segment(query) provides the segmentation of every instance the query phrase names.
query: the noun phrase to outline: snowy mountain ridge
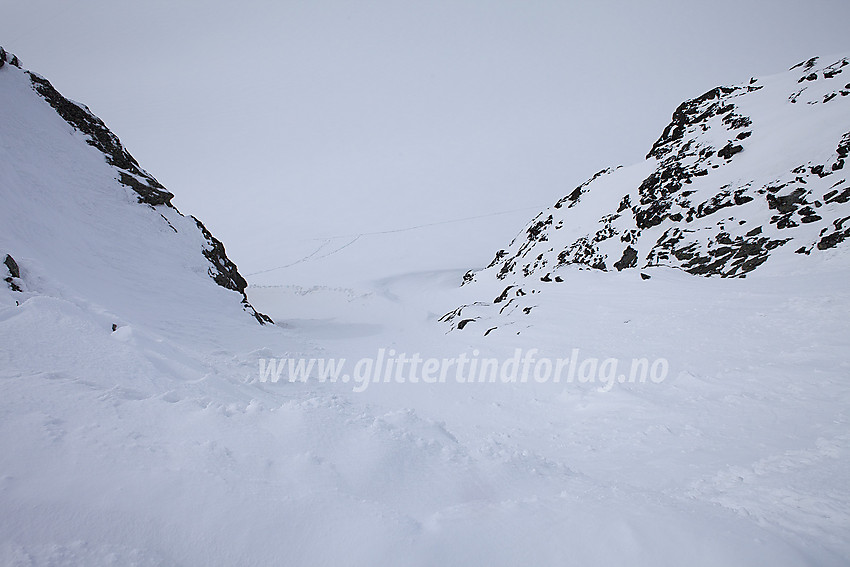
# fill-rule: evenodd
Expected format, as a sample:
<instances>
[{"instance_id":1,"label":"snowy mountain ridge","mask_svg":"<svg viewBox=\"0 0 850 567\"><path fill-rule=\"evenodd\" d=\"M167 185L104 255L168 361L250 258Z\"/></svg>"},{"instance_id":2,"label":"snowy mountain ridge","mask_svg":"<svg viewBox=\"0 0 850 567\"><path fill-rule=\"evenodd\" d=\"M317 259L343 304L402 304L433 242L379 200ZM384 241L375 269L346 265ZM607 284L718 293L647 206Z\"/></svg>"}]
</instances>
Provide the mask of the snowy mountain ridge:
<instances>
[{"instance_id":1,"label":"snowy mountain ridge","mask_svg":"<svg viewBox=\"0 0 850 567\"><path fill-rule=\"evenodd\" d=\"M148 214L147 227L134 236L147 239L158 233L172 232L181 243L170 242L161 253L169 254L178 250L193 254L192 247L199 254L193 270L206 272L217 285L240 294L243 308L264 325L272 320L252 308L245 294L247 283L227 256L223 245L195 216L185 217L171 203L173 194L141 167L104 123L85 106L64 98L45 77L21 68L20 60L0 47L0 79L5 110L1 133L5 135L5 155L0 173L5 202L3 224L6 230L0 251L0 256L26 266L25 258L44 262L47 248L65 261L90 252L81 242L74 242L78 237L70 225L62 232L59 222L41 232L35 228L42 219L37 202L46 207L59 207L72 218L78 205L92 213L100 203L104 204L104 216L115 201L132 199L144 207L133 207L132 215ZM80 142L94 149L109 168L94 180L81 164L94 157ZM74 141L62 136L68 147L52 154L51 134L70 128ZM83 222L94 233L111 223L98 221L94 213ZM100 232L104 242L115 239L122 231L120 220L115 218L114 233ZM9 230L17 225L26 226L26 231ZM54 112L64 124L49 115ZM123 236L133 237L129 228ZM86 243L97 245L96 237ZM96 272L89 269L88 276L95 276ZM147 276L155 276L157 270L152 270ZM87 158L76 157L84 152ZM156 285L156 277L149 283Z\"/></svg>"},{"instance_id":2,"label":"snowy mountain ridge","mask_svg":"<svg viewBox=\"0 0 850 567\"><path fill-rule=\"evenodd\" d=\"M298 283L284 261L247 290L252 303L281 324L261 326L245 314L237 273L208 257L224 253L199 223L168 205L171 194L141 169L85 107L60 98L7 54L0 75L0 435L0 566L142 566L393 565L401 567L491 565L777 566L847 566L849 556L850 382L847 378L850 296L846 283L850 271L771 277L762 267L749 278L696 278L676 268L648 268L649 282L633 269L552 272L563 285L523 278L524 297L494 275L460 287L456 247L505 219L495 216L388 235L286 245L299 267L315 256L328 258L325 272L306 269ZM261 380L263 362L346 361L346 373L392 352L431 358L447 371L444 383L393 379L377 370L369 387L357 392L351 380ZM456 378L461 359L511 364L519 350L547 361L580 353L576 380L536 380L537 364L522 378L481 382ZM528 326L503 324L491 335L445 332L438 315L474 296L498 297L497 308L514 309ZM668 360L670 373L661 383L619 381L606 369L609 389L582 378L582 369L645 358ZM365 282L355 264L370 257L382 258L395 273ZM600 194L598 185L626 170L621 169L593 181L576 206L557 209L578 212ZM843 250L837 247L788 256L810 264ZM755 153L749 145L732 163ZM652 171L635 170L638 183Z\"/></svg>"},{"instance_id":3,"label":"snowy mountain ridge","mask_svg":"<svg viewBox=\"0 0 850 567\"><path fill-rule=\"evenodd\" d=\"M630 167L609 168L598 173L530 221L506 249L499 250L487 269L467 272L464 282L501 280L509 286L492 304L527 295L523 288L563 281L562 271L569 266L607 271L640 270L645 279L654 267L668 267L703 276L742 277L768 263L787 270L809 269L828 261L845 262L850 231L850 189L845 162L850 152L850 59L846 57L824 63L815 57L792 67L788 72L730 87L720 86L681 104L643 162ZM456 327L486 316L462 307L445 317Z\"/></svg>"}]
</instances>

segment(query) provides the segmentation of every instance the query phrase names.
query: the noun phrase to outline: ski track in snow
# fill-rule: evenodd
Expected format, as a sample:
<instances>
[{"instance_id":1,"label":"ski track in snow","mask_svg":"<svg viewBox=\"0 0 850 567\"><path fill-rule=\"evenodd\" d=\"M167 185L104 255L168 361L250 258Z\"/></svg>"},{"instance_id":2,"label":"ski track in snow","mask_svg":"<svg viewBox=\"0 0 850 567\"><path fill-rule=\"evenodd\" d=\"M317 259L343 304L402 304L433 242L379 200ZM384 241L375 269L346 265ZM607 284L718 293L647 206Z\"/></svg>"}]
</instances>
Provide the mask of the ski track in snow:
<instances>
[{"instance_id":1,"label":"ski track in snow","mask_svg":"<svg viewBox=\"0 0 850 567\"><path fill-rule=\"evenodd\" d=\"M834 262L807 273L759 273L738 281L696 278L669 268L652 268L646 282L636 272L604 273L564 269L562 283L512 303L496 317L475 319L475 333L448 332L438 319L459 305L498 297L505 282L459 287L464 271L448 266L415 272L398 267L419 234L356 235L335 250L328 238L295 261L306 279L314 259L333 257L342 285L316 277L307 285L295 285L286 273L249 289L250 301L279 324L262 328L242 309L240 294L215 285L195 223L167 208L141 206L98 152L36 96L20 71L0 68L0 190L0 259L11 253L19 265L21 291L13 291L0 276L0 565L395 565L541 565L838 566L850 563L850 436L849 293L841 248L832 251ZM505 360L519 348L558 358L578 347L582 357L667 358L670 375L660 384L617 384L606 393L595 383L373 383L361 394L344 382L259 382L261 358L373 358L379 348L443 359L473 353ZM382 278L357 271L365 256L383 259ZM470 237L458 221L457 241Z\"/></svg>"}]
</instances>

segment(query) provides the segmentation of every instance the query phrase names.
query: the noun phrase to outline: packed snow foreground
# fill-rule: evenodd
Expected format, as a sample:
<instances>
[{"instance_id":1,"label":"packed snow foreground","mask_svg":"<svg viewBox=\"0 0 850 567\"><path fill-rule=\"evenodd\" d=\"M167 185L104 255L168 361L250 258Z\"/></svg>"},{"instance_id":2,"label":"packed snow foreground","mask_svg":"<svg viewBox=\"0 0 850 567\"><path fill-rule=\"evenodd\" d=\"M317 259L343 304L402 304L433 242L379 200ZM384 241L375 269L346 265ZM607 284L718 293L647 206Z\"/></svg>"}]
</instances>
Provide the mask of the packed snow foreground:
<instances>
[{"instance_id":1,"label":"packed snow foreground","mask_svg":"<svg viewBox=\"0 0 850 567\"><path fill-rule=\"evenodd\" d=\"M795 71L757 83L766 99L705 117L721 124L727 111L752 120L740 150L681 158L694 166L739 173L693 175L696 197L713 198L701 180L724 175L729 204L695 214L689 227L682 192L644 186L614 220L621 199L670 156L657 151L611 188L603 183L560 204L570 212L556 243L554 211L534 221L488 270L471 273L447 269L403 274L354 286L294 286L286 278L249 288L206 227L170 206L170 194L140 167L86 108L61 98L44 79L21 69L19 60L0 51L0 403L0 565L846 565L850 559L850 338L847 242L818 246L848 216L843 182L850 170L832 167L842 158L832 138L850 130L850 102L838 72L826 79L823 65ZM799 145L759 135L759 127L802 105L813 113L793 112ZM826 102L777 95L792 84L814 90L819 81L837 93ZM797 239L773 248L746 245L756 223L769 240ZM633 200L654 190L662 196L651 220ZM793 199L783 191L757 193L762 177L781 177ZM697 277L700 257L713 258L709 272L746 278ZM592 241L600 218L617 237ZM687 120L681 135L667 132L671 149L691 136ZM718 238L731 240L732 253L718 252ZM722 150L727 139L704 142ZM792 180L784 174L805 164Z\"/></svg>"}]
</instances>

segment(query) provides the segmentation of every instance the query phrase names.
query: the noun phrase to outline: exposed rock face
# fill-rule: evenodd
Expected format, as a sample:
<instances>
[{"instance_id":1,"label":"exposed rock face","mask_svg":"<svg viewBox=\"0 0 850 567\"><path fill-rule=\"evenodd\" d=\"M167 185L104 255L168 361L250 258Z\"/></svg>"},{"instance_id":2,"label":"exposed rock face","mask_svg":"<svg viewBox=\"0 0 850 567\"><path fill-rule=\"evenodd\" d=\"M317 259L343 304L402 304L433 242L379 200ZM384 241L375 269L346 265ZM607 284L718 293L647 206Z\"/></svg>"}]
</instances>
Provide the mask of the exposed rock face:
<instances>
[{"instance_id":1,"label":"exposed rock face","mask_svg":"<svg viewBox=\"0 0 850 567\"><path fill-rule=\"evenodd\" d=\"M20 278L20 271L16 261L11 257L13 256L7 254L4 260L4 264L9 272L9 276L5 277L4 280L13 291L20 292L21 290L15 280Z\"/></svg>"},{"instance_id":2,"label":"exposed rock face","mask_svg":"<svg viewBox=\"0 0 850 567\"><path fill-rule=\"evenodd\" d=\"M140 168L139 164L122 146L119 139L106 127L104 123L87 108L65 98L45 79L36 74L28 72L34 88L56 111L69 124L89 137L87 143L100 150L106 158L107 162L120 170L118 180L138 193L138 202L153 205L171 205L172 195L155 178Z\"/></svg>"},{"instance_id":3,"label":"exposed rock face","mask_svg":"<svg viewBox=\"0 0 850 567\"><path fill-rule=\"evenodd\" d=\"M507 250L501 250L490 266L501 280L516 272L526 277L572 263L602 270L668 265L699 275L743 276L768 259L771 251L793 240L807 252L829 248L844 240L844 207L834 206L850 202L850 188L843 170L850 148L850 85L835 84L849 63L847 58L820 68L814 58L790 70L803 75L791 84L805 83L785 96L785 106L805 103L815 120L818 106L832 106L843 119L840 136L825 132L816 139L771 140L759 135L759 103L769 106L769 97L756 98L764 87L754 78L748 85L716 88L676 108L671 121L648 153L646 163L652 170L635 186L630 187L629 170L602 170L531 222ZM795 162L782 173L760 170L758 161L735 167L750 146L774 144L781 152L779 142L811 148L809 161ZM610 209L597 216L582 203L596 190L612 195L620 191ZM556 233L579 223L589 229L566 242ZM783 81L772 80L769 86L775 96ZM794 231L803 225L816 225L818 230Z\"/></svg>"},{"instance_id":4,"label":"exposed rock face","mask_svg":"<svg viewBox=\"0 0 850 567\"><path fill-rule=\"evenodd\" d=\"M15 67L20 68L21 64L17 56L7 53L0 45L0 69L6 64L7 60L9 64Z\"/></svg>"},{"instance_id":5,"label":"exposed rock face","mask_svg":"<svg viewBox=\"0 0 850 567\"><path fill-rule=\"evenodd\" d=\"M86 142L101 152L107 163L115 169L115 181L135 192L137 202L152 208L167 207L176 213L180 214L171 203L174 196L151 175L141 168L139 164L122 145L118 137L108 129L102 120L96 116L85 106L69 100L60 94L47 79L29 71L23 71L31 83L33 89L70 126L86 135ZM205 244L200 252L209 262L208 274L218 285L241 294L244 308L262 324L273 322L270 318L255 311L248 301L245 292L247 283L239 273L235 264L227 257L223 244L210 233L198 219L191 217L203 237ZM19 59L0 48L0 69L7 63L20 69ZM169 228L177 232L177 228L170 223Z\"/></svg>"},{"instance_id":6,"label":"exposed rock face","mask_svg":"<svg viewBox=\"0 0 850 567\"><path fill-rule=\"evenodd\" d=\"M209 275L216 283L222 287L236 291L243 295L243 303L248 311L262 324L273 322L271 318L264 314L258 312L248 303L245 291L248 284L238 271L237 266L227 257L223 244L209 232L200 220L193 216L192 217L209 245L201 252L209 260L212 266L209 270Z\"/></svg>"},{"instance_id":7,"label":"exposed rock face","mask_svg":"<svg viewBox=\"0 0 850 567\"><path fill-rule=\"evenodd\" d=\"M567 266L607 271L640 270L664 265L702 276L743 277L778 255L806 262L806 257L841 246L850 236L850 186L845 165L850 148L850 62L847 57L825 64L816 57L797 65L784 74L729 87L718 87L680 105L647 155L646 161L631 167L602 170L532 220L507 248L499 251L487 269L465 275L463 285L493 278L506 280L508 297L524 287L559 281L557 271ZM469 308L447 316L458 329L457 320L466 320L464 327L471 330Z\"/></svg>"}]
</instances>

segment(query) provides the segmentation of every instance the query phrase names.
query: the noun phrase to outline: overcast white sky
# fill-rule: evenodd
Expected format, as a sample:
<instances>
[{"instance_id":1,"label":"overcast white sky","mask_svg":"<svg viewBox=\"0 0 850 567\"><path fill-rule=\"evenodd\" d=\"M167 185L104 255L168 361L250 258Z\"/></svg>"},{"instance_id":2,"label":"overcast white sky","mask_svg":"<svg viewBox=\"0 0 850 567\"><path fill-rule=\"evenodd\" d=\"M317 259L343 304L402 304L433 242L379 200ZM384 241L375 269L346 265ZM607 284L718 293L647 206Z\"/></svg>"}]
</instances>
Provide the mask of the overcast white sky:
<instances>
[{"instance_id":1,"label":"overcast white sky","mask_svg":"<svg viewBox=\"0 0 850 567\"><path fill-rule=\"evenodd\" d=\"M602 167L640 161L680 103L713 87L781 71L810 56L850 53L850 3L846 0L778 0L534 2L361 1L355 2L145 0L0 1L0 44L19 56L26 67L47 77L65 96L86 103L117 134L140 163L177 195L176 206L201 218L225 243L244 273L275 266L289 257L288 243L309 238L387 230L464 217L549 205ZM528 210L491 219L456 250L461 265L483 252L483 262L535 213Z\"/></svg>"}]
</instances>

